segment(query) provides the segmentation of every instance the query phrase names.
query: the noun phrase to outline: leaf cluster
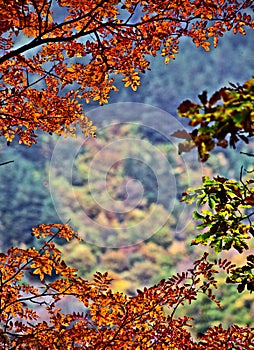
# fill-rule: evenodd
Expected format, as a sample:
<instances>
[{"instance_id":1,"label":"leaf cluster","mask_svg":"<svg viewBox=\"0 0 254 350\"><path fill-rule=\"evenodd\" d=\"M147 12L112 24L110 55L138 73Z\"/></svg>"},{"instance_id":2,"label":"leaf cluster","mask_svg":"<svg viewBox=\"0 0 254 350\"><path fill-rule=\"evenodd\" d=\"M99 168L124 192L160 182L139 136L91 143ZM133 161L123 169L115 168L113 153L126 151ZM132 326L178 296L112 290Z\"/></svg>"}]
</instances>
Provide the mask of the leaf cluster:
<instances>
[{"instance_id":1,"label":"leaf cluster","mask_svg":"<svg viewBox=\"0 0 254 350\"><path fill-rule=\"evenodd\" d=\"M248 144L250 139L254 134L253 112L254 90L254 81L252 77L242 85L231 84L231 88L223 88L213 94L209 100L205 91L198 96L202 104L197 104L188 100L184 101L178 108L179 115L190 119L189 125L196 128L189 133L185 131L177 131L174 136L186 140L179 144L179 152L187 152L196 146L201 161L206 162L212 150L217 146L225 148L229 145L234 148L240 140ZM254 233L252 217L253 213L253 178L244 182L242 178L243 167L241 167L240 182L218 176L212 179L205 176L201 187L187 190L183 195L182 200L189 204L195 202L205 208L200 211L195 211L193 217L201 223L196 227L204 231L193 240L192 244L210 245L217 253L234 248L240 253L250 248L247 240L253 237ZM254 291L254 284L253 257L248 255L246 264L231 271L227 279L227 283L237 283L239 292L243 291L246 286L249 291ZM251 153L242 152L251 157Z\"/></svg>"},{"instance_id":2,"label":"leaf cluster","mask_svg":"<svg viewBox=\"0 0 254 350\"><path fill-rule=\"evenodd\" d=\"M192 217L200 223L195 227L203 232L196 237L192 242L193 245L208 245L213 248L218 253L225 250L236 249L240 254L245 250L249 250L249 244L247 243L254 235L253 222L251 219L254 213L253 210L253 180L249 180L239 183L237 181L218 176L212 179L207 176L203 177L203 185L197 188L188 189L183 195L182 200L189 204L193 203L206 208L194 212ZM238 289L242 291L246 285L249 290L253 290L254 273L252 261L252 254L247 259L247 265L231 271L231 276L227 278L227 282L234 283L240 283Z\"/></svg>"},{"instance_id":3,"label":"leaf cluster","mask_svg":"<svg viewBox=\"0 0 254 350\"><path fill-rule=\"evenodd\" d=\"M244 249L248 249L248 245L245 241L254 235L253 227L253 223L249 220L254 213L246 214L241 210L247 208L252 208L252 202L254 193L252 188L248 188L248 192L246 192L246 186L235 181L218 176L212 179L207 176L203 178L203 184L200 188L191 189L183 194L182 200L190 204L194 202L201 206L207 204L209 209L203 209L200 211L195 211L193 215L194 219L202 222L196 227L201 230L205 229L205 232L199 235L193 242L193 244L208 244L212 247L214 247L216 252L220 252L223 250L228 250L234 247L238 252L242 253Z\"/></svg>"},{"instance_id":4,"label":"leaf cluster","mask_svg":"<svg viewBox=\"0 0 254 350\"><path fill-rule=\"evenodd\" d=\"M222 88L216 92L208 99L206 91L199 95L201 105L186 99L182 102L178 109L179 116L190 119L189 125L194 128L190 133L182 131L178 131L172 135L186 140L179 144L179 153L190 151L192 148L197 147L199 155L201 161L204 162L208 159L212 150L217 146L225 148L229 145L235 149L236 143L241 140L248 144L250 139L254 134L253 112L254 90L254 78L252 78L240 86L231 84L231 88Z\"/></svg>"},{"instance_id":5,"label":"leaf cluster","mask_svg":"<svg viewBox=\"0 0 254 350\"><path fill-rule=\"evenodd\" d=\"M246 327L236 327L226 330L221 327L212 328L197 341L192 338L188 328L189 317L176 317L176 310L186 303L191 303L195 301L199 293L204 294L219 306L219 302L216 298L213 291L218 286L214 276L217 272L216 265L207 261L208 253L194 263L193 267L186 272L180 273L149 288L138 290L135 296L129 297L119 292L112 292L110 285L111 279L108 275L97 272L91 282L76 276L76 270L67 266L61 258L61 254L55 246L53 241L58 235L68 240L77 236L68 225L42 225L33 229L34 236L46 238L40 249L22 249L12 248L5 254L0 254L0 305L1 309L0 318L0 339L1 349L57 349L61 348L68 349L80 348L89 349L147 349L151 348L162 349L205 349L208 343L210 349L216 349L218 345L248 348L253 341L253 329ZM80 302L80 311L66 314L61 311L58 302L66 296L72 296ZM40 282L36 288L24 280L24 275L28 272L40 276ZM47 277L51 275L53 269L58 276L53 282L47 283ZM42 319L39 315L40 308L44 310L48 316ZM222 268L224 263L219 263Z\"/></svg>"},{"instance_id":6,"label":"leaf cluster","mask_svg":"<svg viewBox=\"0 0 254 350\"><path fill-rule=\"evenodd\" d=\"M211 4L211 0L199 1L145 1L127 0L122 2L101 0L94 3L84 0L80 3L75 1L62 1L12 0L2 4L0 16L1 25L0 36L0 132L9 145L16 136L21 143L29 146L35 142L38 128L49 133L74 135L77 127L80 126L86 136L95 136L95 128L90 120L83 113L82 101L97 101L101 104L107 103L112 91L117 91L114 80L115 75L121 75L125 86L129 86L135 91L140 84L140 73L145 73L149 68L148 56L161 54L167 63L178 53L179 37L190 37L196 45L209 50L211 38L214 38L214 47L225 32L231 30L235 33L245 34L245 28L253 28L253 21L250 12L253 8L252 0L223 2L218 0Z\"/></svg>"}]
</instances>

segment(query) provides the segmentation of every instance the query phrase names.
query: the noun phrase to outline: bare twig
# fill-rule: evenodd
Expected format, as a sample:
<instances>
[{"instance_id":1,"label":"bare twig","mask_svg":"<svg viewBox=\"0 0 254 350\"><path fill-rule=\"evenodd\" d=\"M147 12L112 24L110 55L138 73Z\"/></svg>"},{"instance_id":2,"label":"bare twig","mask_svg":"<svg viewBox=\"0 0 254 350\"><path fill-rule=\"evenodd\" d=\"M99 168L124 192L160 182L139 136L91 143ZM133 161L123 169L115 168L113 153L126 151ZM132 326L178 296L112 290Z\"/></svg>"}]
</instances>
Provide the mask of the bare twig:
<instances>
[{"instance_id":1,"label":"bare twig","mask_svg":"<svg viewBox=\"0 0 254 350\"><path fill-rule=\"evenodd\" d=\"M1 163L0 162L0 166L8 164L14 162L14 160L10 160L12 161L8 161Z\"/></svg>"}]
</instances>

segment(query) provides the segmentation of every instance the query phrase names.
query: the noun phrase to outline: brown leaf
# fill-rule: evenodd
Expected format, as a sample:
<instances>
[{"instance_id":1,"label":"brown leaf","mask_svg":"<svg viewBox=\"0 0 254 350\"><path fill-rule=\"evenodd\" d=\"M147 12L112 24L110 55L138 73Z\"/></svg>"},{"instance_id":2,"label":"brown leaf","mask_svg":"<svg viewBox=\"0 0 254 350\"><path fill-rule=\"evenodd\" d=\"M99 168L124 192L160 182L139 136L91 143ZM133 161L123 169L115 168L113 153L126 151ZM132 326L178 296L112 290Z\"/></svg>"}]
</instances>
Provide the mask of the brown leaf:
<instances>
[{"instance_id":1,"label":"brown leaf","mask_svg":"<svg viewBox=\"0 0 254 350\"><path fill-rule=\"evenodd\" d=\"M185 130L184 129L182 130L178 130L175 132L171 134L171 136L182 139L189 140L191 139L191 137L189 133Z\"/></svg>"},{"instance_id":2,"label":"brown leaf","mask_svg":"<svg viewBox=\"0 0 254 350\"><path fill-rule=\"evenodd\" d=\"M221 95L219 91L216 91L211 97L208 103L209 103L209 107L211 107L220 100L221 96Z\"/></svg>"},{"instance_id":3,"label":"brown leaf","mask_svg":"<svg viewBox=\"0 0 254 350\"><path fill-rule=\"evenodd\" d=\"M198 106L197 104L189 100L186 100L182 102L178 108L178 110L179 114L183 114L189 111L190 109L195 108Z\"/></svg>"}]
</instances>

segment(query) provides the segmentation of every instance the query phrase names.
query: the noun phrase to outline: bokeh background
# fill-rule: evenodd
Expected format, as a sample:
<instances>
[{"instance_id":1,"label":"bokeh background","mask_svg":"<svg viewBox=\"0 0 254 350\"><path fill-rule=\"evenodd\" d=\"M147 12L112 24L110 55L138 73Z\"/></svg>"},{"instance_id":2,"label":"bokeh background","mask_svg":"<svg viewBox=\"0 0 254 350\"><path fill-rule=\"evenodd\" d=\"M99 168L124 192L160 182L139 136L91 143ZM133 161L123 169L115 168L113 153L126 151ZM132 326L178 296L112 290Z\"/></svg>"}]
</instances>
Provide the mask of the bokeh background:
<instances>
[{"instance_id":1,"label":"bokeh background","mask_svg":"<svg viewBox=\"0 0 254 350\"><path fill-rule=\"evenodd\" d=\"M182 39L176 59L165 66L163 57L151 58L151 70L141 77L141 85L136 92L124 87L120 77L115 77L119 91L112 94L108 107L102 108L95 104L84 104L84 111L93 118L98 128L97 139L86 139L78 133L77 139L61 139L48 135L40 135L38 143L30 148L14 143L7 147L3 139L0 144L1 162L12 160L15 162L0 167L0 249L5 252L11 245L34 246L39 245L31 235L31 228L41 223L56 223L71 219L70 224L79 231L84 239L82 243L74 241L68 244L58 241L66 262L79 269L79 274L89 279L95 271L109 271L113 279L112 288L133 295L137 288L151 285L177 272L190 267L192 262L202 253L202 249L189 245L195 234L195 225L191 218L191 207L186 208L180 203L181 193L188 187L200 184L202 173L211 176L219 174L231 178L239 179L241 165L252 168L251 159L240 154L240 150L246 150L246 146L240 144L236 150L216 150L205 165L198 164L196 151L184 156L178 156L176 142L169 136L178 124L188 129L186 122L177 118L177 106L185 99L198 100L197 95L206 89L209 94L223 86L229 86L229 82L241 84L253 75L254 68L253 53L254 49L253 32L248 32L246 36L227 34L220 41L217 48L207 52L198 48L188 39ZM234 286L223 285L218 294L224 308L223 313L203 296L196 304L180 311L195 318L196 331L204 332L209 325L221 323L227 326L233 323L254 325L254 300L249 293L238 294ZM232 260L243 259L233 251L230 255ZM249 144L248 151L254 148L254 144ZM69 301L66 309L72 308ZM218 279L224 281L222 274ZM129 107L123 108L128 101ZM129 114L131 120L125 119ZM107 207L110 198L111 206Z\"/></svg>"}]
</instances>

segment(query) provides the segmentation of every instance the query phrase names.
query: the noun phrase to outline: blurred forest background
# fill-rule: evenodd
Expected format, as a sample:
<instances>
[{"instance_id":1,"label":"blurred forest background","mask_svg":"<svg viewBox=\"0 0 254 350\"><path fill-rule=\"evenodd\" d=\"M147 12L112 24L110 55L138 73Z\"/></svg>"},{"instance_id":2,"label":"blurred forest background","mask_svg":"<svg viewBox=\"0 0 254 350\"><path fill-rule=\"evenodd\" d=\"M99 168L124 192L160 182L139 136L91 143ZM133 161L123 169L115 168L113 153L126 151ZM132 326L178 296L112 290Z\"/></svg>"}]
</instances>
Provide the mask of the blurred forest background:
<instances>
[{"instance_id":1,"label":"blurred forest background","mask_svg":"<svg viewBox=\"0 0 254 350\"><path fill-rule=\"evenodd\" d=\"M114 279L112 286L114 290L120 290L132 295L139 288L151 285L168 276L191 266L191 262L200 256L200 249L189 245L195 234L195 226L189 219L191 208L183 212L179 197L186 187L200 183L200 172L194 162L187 175L175 148L155 131L129 124L120 125L110 127L101 132L99 128L97 141L88 140L77 155L72 180L66 176L65 156L72 141L66 139L66 149L59 161L60 167L52 170L54 175L51 179L54 186L54 193L64 209L64 217L71 218L71 225L79 231L86 230L87 242L80 243L76 242L64 245L59 241L66 262L79 269L79 274L87 278L97 271L109 271ZM206 89L210 93L223 86L229 86L229 82L241 84L253 75L254 67L254 35L252 31L245 36L228 34L219 42L217 49L212 48L210 53L198 48L188 39L181 40L180 51L175 60L165 65L162 56L151 59L151 71L141 77L141 85L136 93L124 87L119 76L117 84L120 90L112 96L109 103L122 102L139 102L158 107L176 117L178 104L185 99L197 99L197 95ZM5 252L11 245L32 246L37 244L31 235L31 228L41 223L59 223L59 218L49 191L49 172L51 156L58 138L43 134L38 143L30 149L13 143L9 148L2 139L1 143L1 162L15 160L13 163L0 167L0 249ZM157 189L156 178L151 169L140 161L128 159L118 162L108 175L107 180L113 199L124 201L126 181L132 179L141 181L144 191L144 197L138 207L121 215L111 216L92 200L88 179L88 167L98 147L103 147L116 137L128 137L132 135L153 144L164 154L174 171L174 175L177 186L177 200L172 211L168 212L170 198L157 199ZM223 285L218 294L225 311L221 311L204 298L186 310L186 314L195 316L196 329L202 333L209 325L221 323L227 326L233 323L254 325L254 297L247 292L238 295L235 286ZM166 223L158 232L143 242L127 246L131 239L120 234L117 238L109 233L103 238L104 246L89 243L97 234L95 227L84 221L82 205L86 210L86 215L102 224L114 223L129 226L134 225L156 207L157 216L167 218ZM252 166L251 159L239 153L239 146L237 150L217 150L203 168L204 174L226 176L230 178L239 179L241 164L247 168ZM183 231L175 230L179 220L189 223ZM77 196L82 206L77 207L72 201L72 190ZM94 105L84 105L85 112L98 106ZM231 259L239 259L238 253L231 253ZM254 149L254 144L248 146L248 152ZM132 235L141 235L134 228ZM193 153L189 156L197 159L197 154ZM104 248L116 245L122 248ZM108 158L114 156L109 151ZM150 222L145 229L149 231ZM188 212L188 218L183 216ZM224 276L219 276L222 282Z\"/></svg>"}]
</instances>

